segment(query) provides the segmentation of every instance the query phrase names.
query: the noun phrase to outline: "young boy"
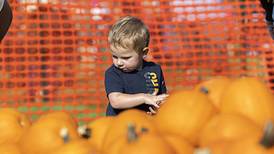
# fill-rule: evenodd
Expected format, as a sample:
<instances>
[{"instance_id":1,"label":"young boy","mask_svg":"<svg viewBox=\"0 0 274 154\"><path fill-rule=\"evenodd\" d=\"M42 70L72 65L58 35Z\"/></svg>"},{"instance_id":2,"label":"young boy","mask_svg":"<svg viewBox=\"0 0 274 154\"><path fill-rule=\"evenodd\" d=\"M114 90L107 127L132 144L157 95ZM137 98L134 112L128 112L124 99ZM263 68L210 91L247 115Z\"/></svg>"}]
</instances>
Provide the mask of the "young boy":
<instances>
[{"instance_id":1,"label":"young boy","mask_svg":"<svg viewBox=\"0 0 274 154\"><path fill-rule=\"evenodd\" d=\"M147 26L139 19L135 17L128 16L119 20L111 27L108 38L108 41L110 45L110 50L112 55L113 65L108 68L105 73L105 89L109 102L106 113L107 116L113 116L117 115L122 111L127 109L134 108L147 112L149 114L155 114L157 109L161 103L165 100L168 95L166 93L166 88L161 67L153 62L148 62L144 60L148 52L148 48L150 36Z\"/></svg>"}]
</instances>

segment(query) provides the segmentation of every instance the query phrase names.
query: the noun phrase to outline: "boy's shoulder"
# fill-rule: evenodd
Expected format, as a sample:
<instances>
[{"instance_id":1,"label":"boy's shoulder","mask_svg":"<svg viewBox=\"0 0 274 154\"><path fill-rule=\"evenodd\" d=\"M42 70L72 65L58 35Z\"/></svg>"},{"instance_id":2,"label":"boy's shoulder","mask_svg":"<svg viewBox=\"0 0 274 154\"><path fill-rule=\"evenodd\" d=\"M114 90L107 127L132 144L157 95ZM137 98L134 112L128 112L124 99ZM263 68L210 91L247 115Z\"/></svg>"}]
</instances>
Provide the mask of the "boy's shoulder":
<instances>
[{"instance_id":1,"label":"boy's shoulder","mask_svg":"<svg viewBox=\"0 0 274 154\"><path fill-rule=\"evenodd\" d=\"M112 64L111 66L106 69L105 73L118 73L116 67Z\"/></svg>"},{"instance_id":2,"label":"boy's shoulder","mask_svg":"<svg viewBox=\"0 0 274 154\"><path fill-rule=\"evenodd\" d=\"M157 69L161 69L161 68L160 64L154 63L156 62L148 61L144 61L144 67L147 68Z\"/></svg>"}]
</instances>

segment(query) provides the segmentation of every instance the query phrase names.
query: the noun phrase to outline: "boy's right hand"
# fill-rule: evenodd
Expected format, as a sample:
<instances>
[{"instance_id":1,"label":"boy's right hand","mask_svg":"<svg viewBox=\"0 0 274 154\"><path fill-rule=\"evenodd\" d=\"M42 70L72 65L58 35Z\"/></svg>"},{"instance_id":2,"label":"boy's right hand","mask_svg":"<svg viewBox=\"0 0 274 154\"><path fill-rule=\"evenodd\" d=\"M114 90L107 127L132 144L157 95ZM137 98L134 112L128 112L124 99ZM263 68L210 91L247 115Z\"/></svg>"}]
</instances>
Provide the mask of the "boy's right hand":
<instances>
[{"instance_id":1,"label":"boy's right hand","mask_svg":"<svg viewBox=\"0 0 274 154\"><path fill-rule=\"evenodd\" d=\"M157 96L152 94L144 94L144 103L150 105L151 105L156 108L156 109L160 107L160 103L161 105L168 96L169 96L168 94L164 94L158 95Z\"/></svg>"}]
</instances>

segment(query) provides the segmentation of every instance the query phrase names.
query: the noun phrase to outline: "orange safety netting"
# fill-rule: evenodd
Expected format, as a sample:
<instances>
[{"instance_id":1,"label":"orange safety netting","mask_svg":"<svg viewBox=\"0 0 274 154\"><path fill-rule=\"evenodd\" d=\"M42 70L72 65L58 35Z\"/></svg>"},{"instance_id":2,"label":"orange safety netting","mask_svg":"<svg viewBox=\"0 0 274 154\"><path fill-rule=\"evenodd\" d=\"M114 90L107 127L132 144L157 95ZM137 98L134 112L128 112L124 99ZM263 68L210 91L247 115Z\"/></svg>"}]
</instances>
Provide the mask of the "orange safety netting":
<instances>
[{"instance_id":1,"label":"orange safety netting","mask_svg":"<svg viewBox=\"0 0 274 154\"><path fill-rule=\"evenodd\" d=\"M260 6L259 1L243 0L239 1L229 0L146 0L142 1L120 0L10 0L14 16L12 24L7 35L0 45L1 58L0 73L0 94L1 106L9 106L17 108L36 118L41 114L50 110L65 110L71 112L80 121L87 121L98 116L104 115L107 102L104 89L104 71L111 63L111 58L108 48L107 38L109 26L122 16L131 15L139 17L149 26L151 34L150 52L148 58L162 65L167 85L168 91L172 91L180 89L187 89L201 81L217 75L224 75L232 77L237 77L244 75L261 77L274 90L273 41L267 31L263 10Z\"/></svg>"}]
</instances>

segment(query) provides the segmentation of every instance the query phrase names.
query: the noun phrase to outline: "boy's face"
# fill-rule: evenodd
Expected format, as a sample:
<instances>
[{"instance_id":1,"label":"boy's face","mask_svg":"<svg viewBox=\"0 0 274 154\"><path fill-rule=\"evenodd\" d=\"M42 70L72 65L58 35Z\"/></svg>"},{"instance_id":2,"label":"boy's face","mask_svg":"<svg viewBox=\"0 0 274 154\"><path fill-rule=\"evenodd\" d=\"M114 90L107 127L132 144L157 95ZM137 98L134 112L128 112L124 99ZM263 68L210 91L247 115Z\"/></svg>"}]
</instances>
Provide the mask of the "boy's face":
<instances>
[{"instance_id":1,"label":"boy's face","mask_svg":"<svg viewBox=\"0 0 274 154\"><path fill-rule=\"evenodd\" d=\"M111 46L110 47L112 55L113 64L118 68L124 72L132 72L132 71L140 69L142 67L143 57L146 54L142 53L139 53L135 51L132 49L126 49L121 47L117 47Z\"/></svg>"}]
</instances>

